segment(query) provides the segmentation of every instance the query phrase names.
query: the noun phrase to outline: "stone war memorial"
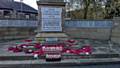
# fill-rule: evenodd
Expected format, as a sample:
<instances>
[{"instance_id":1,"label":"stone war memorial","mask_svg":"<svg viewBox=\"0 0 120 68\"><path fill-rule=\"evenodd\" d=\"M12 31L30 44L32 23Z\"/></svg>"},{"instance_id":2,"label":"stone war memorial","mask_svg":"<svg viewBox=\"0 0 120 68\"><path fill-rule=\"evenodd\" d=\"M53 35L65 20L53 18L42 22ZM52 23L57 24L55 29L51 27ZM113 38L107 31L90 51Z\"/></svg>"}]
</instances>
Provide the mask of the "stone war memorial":
<instances>
[{"instance_id":1,"label":"stone war memorial","mask_svg":"<svg viewBox=\"0 0 120 68\"><path fill-rule=\"evenodd\" d=\"M64 33L64 29L63 25L64 21L65 5L65 2L62 0L55 0L57 1L53 0L55 1L51 0L40 0L36 3L38 4L38 9L39 7L38 12L39 17L38 20L39 20L38 27L38 34L36 35L36 39L40 41L40 40L43 41L47 41L52 40L54 41L57 40L55 41L59 40L63 40L67 39L67 35Z\"/></svg>"},{"instance_id":2,"label":"stone war memorial","mask_svg":"<svg viewBox=\"0 0 120 68\"><path fill-rule=\"evenodd\" d=\"M37 31L36 40L40 41L53 40L65 40L69 38L69 39L73 38L71 39L77 39L79 40L80 38L91 39L109 40L112 38L110 38L111 36L112 22L112 20L66 20L65 16L66 12L65 14L66 7L65 9L66 2L63 1L65 0L39 0L37 1L38 7L38 26Z\"/></svg>"}]
</instances>

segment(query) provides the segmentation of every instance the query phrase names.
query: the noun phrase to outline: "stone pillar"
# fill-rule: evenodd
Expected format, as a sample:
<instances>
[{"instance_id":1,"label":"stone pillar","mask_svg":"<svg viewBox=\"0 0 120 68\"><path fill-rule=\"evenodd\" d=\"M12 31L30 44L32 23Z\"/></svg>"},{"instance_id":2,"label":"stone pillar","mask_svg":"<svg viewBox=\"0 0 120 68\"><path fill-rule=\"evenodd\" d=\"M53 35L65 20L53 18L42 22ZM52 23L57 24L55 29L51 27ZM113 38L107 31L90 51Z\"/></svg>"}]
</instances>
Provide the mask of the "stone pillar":
<instances>
[{"instance_id":1,"label":"stone pillar","mask_svg":"<svg viewBox=\"0 0 120 68\"><path fill-rule=\"evenodd\" d=\"M113 20L114 26L112 30L112 35L111 40L116 43L119 43L120 45L120 17L115 17Z\"/></svg>"},{"instance_id":2,"label":"stone pillar","mask_svg":"<svg viewBox=\"0 0 120 68\"><path fill-rule=\"evenodd\" d=\"M64 12L65 8L65 2L61 0L39 0L37 1L38 7L38 22L39 20L38 27L38 34L36 35L36 39L39 41L55 40L63 40L67 39L67 35L62 31L64 31L63 22L64 24L64 20L65 10Z\"/></svg>"}]
</instances>

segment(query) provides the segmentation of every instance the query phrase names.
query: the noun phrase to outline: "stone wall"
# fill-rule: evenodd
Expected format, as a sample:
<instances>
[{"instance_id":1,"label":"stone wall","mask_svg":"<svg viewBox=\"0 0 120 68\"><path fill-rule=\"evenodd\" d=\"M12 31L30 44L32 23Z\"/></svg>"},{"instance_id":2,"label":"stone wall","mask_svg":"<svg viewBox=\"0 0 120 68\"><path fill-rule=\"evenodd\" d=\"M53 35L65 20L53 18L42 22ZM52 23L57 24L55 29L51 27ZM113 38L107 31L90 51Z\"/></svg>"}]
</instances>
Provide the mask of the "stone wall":
<instances>
[{"instance_id":1,"label":"stone wall","mask_svg":"<svg viewBox=\"0 0 120 68\"><path fill-rule=\"evenodd\" d=\"M34 30L36 29L34 28L0 28L0 40L9 40L20 39L29 37L33 35L35 35Z\"/></svg>"},{"instance_id":2,"label":"stone wall","mask_svg":"<svg viewBox=\"0 0 120 68\"><path fill-rule=\"evenodd\" d=\"M90 39L105 40L109 40L110 39L112 26L113 25L112 20L66 20L64 24L64 31L69 37L74 38L79 38L77 39L82 38Z\"/></svg>"},{"instance_id":3,"label":"stone wall","mask_svg":"<svg viewBox=\"0 0 120 68\"><path fill-rule=\"evenodd\" d=\"M80 29L74 28L69 29L71 28L67 29L65 29L66 34L72 38L78 38L76 39L82 38L93 39L104 40L108 40L110 36L110 29L96 29L94 28L95 29L90 28L92 29L86 28L83 29L81 28L82 29L78 28Z\"/></svg>"},{"instance_id":4,"label":"stone wall","mask_svg":"<svg viewBox=\"0 0 120 68\"><path fill-rule=\"evenodd\" d=\"M114 26L112 30L112 35L111 40L116 43L120 43L120 17L116 17L113 19L114 25Z\"/></svg>"}]
</instances>

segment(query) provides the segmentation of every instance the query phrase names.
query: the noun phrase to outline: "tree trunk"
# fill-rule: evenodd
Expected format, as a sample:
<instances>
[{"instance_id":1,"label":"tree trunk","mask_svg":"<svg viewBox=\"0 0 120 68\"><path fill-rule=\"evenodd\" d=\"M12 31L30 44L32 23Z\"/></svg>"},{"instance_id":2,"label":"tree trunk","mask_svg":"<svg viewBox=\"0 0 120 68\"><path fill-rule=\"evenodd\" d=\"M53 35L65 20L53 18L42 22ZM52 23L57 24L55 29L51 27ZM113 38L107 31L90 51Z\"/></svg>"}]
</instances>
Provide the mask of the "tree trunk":
<instances>
[{"instance_id":1,"label":"tree trunk","mask_svg":"<svg viewBox=\"0 0 120 68\"><path fill-rule=\"evenodd\" d=\"M84 14L84 19L87 19L88 11L89 6L90 2L89 0L85 0L84 2L85 2Z\"/></svg>"}]
</instances>

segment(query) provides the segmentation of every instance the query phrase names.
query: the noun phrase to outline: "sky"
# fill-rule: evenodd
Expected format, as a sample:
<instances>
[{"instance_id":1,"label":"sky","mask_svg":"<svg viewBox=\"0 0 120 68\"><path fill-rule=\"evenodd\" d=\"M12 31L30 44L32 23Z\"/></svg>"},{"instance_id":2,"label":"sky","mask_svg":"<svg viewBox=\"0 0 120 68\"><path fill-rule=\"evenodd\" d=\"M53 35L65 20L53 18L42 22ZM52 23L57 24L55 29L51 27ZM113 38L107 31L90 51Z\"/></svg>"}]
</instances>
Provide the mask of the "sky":
<instances>
[{"instance_id":1,"label":"sky","mask_svg":"<svg viewBox=\"0 0 120 68\"><path fill-rule=\"evenodd\" d=\"M36 0L23 0L23 2L36 9L38 9L36 2ZM20 0L16 0L14 1L19 1L20 3Z\"/></svg>"}]
</instances>

